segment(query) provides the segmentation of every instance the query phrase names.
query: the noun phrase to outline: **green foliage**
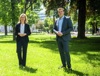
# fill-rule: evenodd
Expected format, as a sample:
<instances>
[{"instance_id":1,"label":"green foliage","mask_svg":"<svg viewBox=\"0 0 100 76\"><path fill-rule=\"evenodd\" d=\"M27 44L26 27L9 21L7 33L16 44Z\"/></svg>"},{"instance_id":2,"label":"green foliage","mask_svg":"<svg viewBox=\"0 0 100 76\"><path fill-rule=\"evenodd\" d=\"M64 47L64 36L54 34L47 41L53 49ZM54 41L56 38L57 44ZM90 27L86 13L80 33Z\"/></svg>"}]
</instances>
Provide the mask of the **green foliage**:
<instances>
[{"instance_id":1,"label":"green foliage","mask_svg":"<svg viewBox=\"0 0 100 76\"><path fill-rule=\"evenodd\" d=\"M44 26L47 27L51 27L49 26L53 25L53 18L47 17L44 22Z\"/></svg>"},{"instance_id":2,"label":"green foliage","mask_svg":"<svg viewBox=\"0 0 100 76\"><path fill-rule=\"evenodd\" d=\"M100 16L100 10L99 6L100 4L100 0L88 0L87 3L87 19L89 19L90 17L91 21L95 21L99 22Z\"/></svg>"},{"instance_id":3,"label":"green foliage","mask_svg":"<svg viewBox=\"0 0 100 76\"><path fill-rule=\"evenodd\" d=\"M25 5L24 7L25 3L24 1L21 2L20 3L19 1L18 6L20 13L24 13L24 12L25 8L24 10Z\"/></svg>"},{"instance_id":4,"label":"green foliage","mask_svg":"<svg viewBox=\"0 0 100 76\"><path fill-rule=\"evenodd\" d=\"M11 22L10 23L11 20L10 13L11 9L8 7L10 3L8 0L4 0L0 2L0 23L5 25L9 25Z\"/></svg>"},{"instance_id":5,"label":"green foliage","mask_svg":"<svg viewBox=\"0 0 100 76\"><path fill-rule=\"evenodd\" d=\"M2 1L0 1L0 23L2 23L2 24L6 24L6 25L13 25L11 24L13 19L13 22L17 23L18 21L19 16L21 13L24 13L25 10L25 3L26 1L25 0L13 0L13 2L10 1L10 0L2 0ZM33 9L32 12L30 12L30 8L27 11L30 18L31 18L29 21L31 25L32 23L30 20L32 20L33 19L33 22L35 22L35 19L38 19L38 17L36 13L33 12ZM37 6L38 8L37 9L40 7L40 4L41 3L40 0L37 0L35 3L34 1L31 2L34 4L34 6ZM11 2L13 6L13 10L11 6ZM31 18L32 14L33 14L33 17ZM30 5L28 4L27 8ZM12 19L12 17L15 17ZM14 15L12 16L12 15ZM33 18L34 17L34 19ZM30 15L29 14L30 14ZM12 20L11 19L12 19Z\"/></svg>"},{"instance_id":6,"label":"green foliage","mask_svg":"<svg viewBox=\"0 0 100 76\"><path fill-rule=\"evenodd\" d=\"M77 10L74 10L72 14L71 12L71 14L73 22L74 25L78 20L78 15Z\"/></svg>"},{"instance_id":7,"label":"green foliage","mask_svg":"<svg viewBox=\"0 0 100 76\"><path fill-rule=\"evenodd\" d=\"M36 23L37 21L38 19L39 21L39 16L37 15L38 14L33 11L30 10L26 12L26 13L28 17L28 23L31 25Z\"/></svg>"},{"instance_id":8,"label":"green foliage","mask_svg":"<svg viewBox=\"0 0 100 76\"><path fill-rule=\"evenodd\" d=\"M100 0L89 0L89 6L91 11L94 12L94 11L98 14L100 14L100 10L99 6L100 4Z\"/></svg>"},{"instance_id":9,"label":"green foliage","mask_svg":"<svg viewBox=\"0 0 100 76\"><path fill-rule=\"evenodd\" d=\"M47 29L47 31L51 31L52 33L53 25L53 18L47 17L44 22L44 27L49 27L45 29Z\"/></svg>"},{"instance_id":10,"label":"green foliage","mask_svg":"<svg viewBox=\"0 0 100 76\"><path fill-rule=\"evenodd\" d=\"M62 7L66 8L66 7L68 4L68 2L64 0L43 0L43 3L47 10L46 9L46 14L49 15L50 15L50 11L53 10L55 11L58 7Z\"/></svg>"},{"instance_id":11,"label":"green foliage","mask_svg":"<svg viewBox=\"0 0 100 76\"><path fill-rule=\"evenodd\" d=\"M38 21L35 25L37 30L38 28L41 32L42 29L43 31L44 25L43 21L39 20Z\"/></svg>"}]
</instances>

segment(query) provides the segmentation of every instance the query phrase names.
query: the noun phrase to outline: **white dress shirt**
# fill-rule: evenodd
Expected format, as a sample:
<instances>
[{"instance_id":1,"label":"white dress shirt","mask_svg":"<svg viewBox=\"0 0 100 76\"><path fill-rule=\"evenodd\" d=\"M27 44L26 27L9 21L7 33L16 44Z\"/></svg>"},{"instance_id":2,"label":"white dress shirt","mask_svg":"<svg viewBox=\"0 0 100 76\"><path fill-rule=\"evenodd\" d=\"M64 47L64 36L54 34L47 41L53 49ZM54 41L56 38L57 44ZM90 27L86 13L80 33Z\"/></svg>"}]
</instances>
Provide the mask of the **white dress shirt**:
<instances>
[{"instance_id":1,"label":"white dress shirt","mask_svg":"<svg viewBox=\"0 0 100 76\"><path fill-rule=\"evenodd\" d=\"M62 26L64 15L63 17L58 19L58 31L61 32L62 28Z\"/></svg>"}]
</instances>

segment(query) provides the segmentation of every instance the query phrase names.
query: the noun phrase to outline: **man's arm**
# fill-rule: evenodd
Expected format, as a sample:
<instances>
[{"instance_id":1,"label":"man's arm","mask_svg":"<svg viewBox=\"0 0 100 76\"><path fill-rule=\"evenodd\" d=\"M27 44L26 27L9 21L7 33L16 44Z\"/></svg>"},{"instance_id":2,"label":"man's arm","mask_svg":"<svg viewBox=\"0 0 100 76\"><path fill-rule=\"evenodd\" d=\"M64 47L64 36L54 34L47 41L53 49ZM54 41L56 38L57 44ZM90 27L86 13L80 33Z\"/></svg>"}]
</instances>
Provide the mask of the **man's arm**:
<instances>
[{"instance_id":1,"label":"man's arm","mask_svg":"<svg viewBox=\"0 0 100 76\"><path fill-rule=\"evenodd\" d=\"M53 31L56 35L58 33L56 23L58 21L56 21L53 28Z\"/></svg>"},{"instance_id":2,"label":"man's arm","mask_svg":"<svg viewBox=\"0 0 100 76\"><path fill-rule=\"evenodd\" d=\"M70 18L67 18L67 23L68 29L62 32L63 34L64 35L69 34L73 29L73 27L72 22Z\"/></svg>"}]
</instances>

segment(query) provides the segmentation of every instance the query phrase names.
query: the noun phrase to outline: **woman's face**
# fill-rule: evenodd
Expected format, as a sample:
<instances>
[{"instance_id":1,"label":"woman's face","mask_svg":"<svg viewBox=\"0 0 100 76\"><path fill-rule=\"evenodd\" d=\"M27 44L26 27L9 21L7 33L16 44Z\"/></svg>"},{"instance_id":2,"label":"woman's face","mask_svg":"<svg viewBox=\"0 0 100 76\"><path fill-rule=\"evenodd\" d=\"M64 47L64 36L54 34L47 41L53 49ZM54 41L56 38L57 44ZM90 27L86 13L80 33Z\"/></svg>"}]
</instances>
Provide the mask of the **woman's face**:
<instances>
[{"instance_id":1,"label":"woman's face","mask_svg":"<svg viewBox=\"0 0 100 76\"><path fill-rule=\"evenodd\" d=\"M25 17L23 14L20 18L21 23L24 22L25 22L26 17Z\"/></svg>"}]
</instances>

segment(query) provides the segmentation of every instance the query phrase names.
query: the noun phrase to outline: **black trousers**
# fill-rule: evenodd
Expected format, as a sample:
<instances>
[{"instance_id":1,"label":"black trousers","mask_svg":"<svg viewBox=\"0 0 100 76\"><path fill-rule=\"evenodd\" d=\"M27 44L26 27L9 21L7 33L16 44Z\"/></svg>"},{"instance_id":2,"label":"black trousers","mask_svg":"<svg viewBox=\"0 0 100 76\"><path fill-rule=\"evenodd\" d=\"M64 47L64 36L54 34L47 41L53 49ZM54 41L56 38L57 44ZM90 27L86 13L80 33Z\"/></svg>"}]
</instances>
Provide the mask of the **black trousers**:
<instances>
[{"instance_id":1,"label":"black trousers","mask_svg":"<svg viewBox=\"0 0 100 76\"><path fill-rule=\"evenodd\" d=\"M64 67L66 67L66 65L67 63L67 67L70 68L71 68L71 63L69 50L69 46L68 45L69 41L65 41L61 38L58 38L57 42L58 44L59 51L61 59L61 61Z\"/></svg>"},{"instance_id":2,"label":"black trousers","mask_svg":"<svg viewBox=\"0 0 100 76\"><path fill-rule=\"evenodd\" d=\"M17 53L19 64L19 65L26 66L26 62L27 50L28 42L26 42L22 40L18 42L17 43Z\"/></svg>"}]
</instances>

